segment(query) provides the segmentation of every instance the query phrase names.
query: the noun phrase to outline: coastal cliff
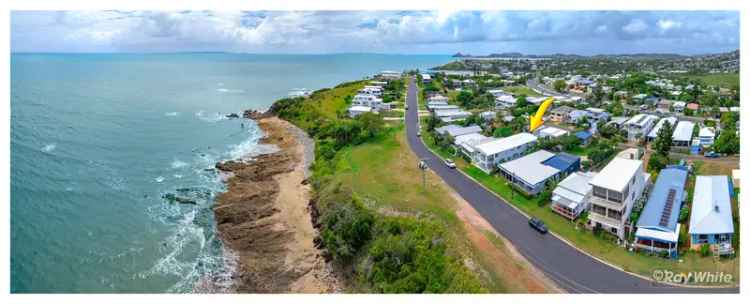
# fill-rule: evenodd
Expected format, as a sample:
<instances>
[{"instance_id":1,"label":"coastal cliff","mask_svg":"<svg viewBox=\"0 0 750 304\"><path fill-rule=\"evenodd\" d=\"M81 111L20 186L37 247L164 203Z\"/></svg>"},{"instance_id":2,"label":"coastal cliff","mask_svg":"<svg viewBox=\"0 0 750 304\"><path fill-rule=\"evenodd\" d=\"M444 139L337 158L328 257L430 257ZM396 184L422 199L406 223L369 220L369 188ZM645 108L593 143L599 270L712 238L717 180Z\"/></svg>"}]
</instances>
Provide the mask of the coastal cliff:
<instances>
[{"instance_id":1,"label":"coastal cliff","mask_svg":"<svg viewBox=\"0 0 750 304\"><path fill-rule=\"evenodd\" d=\"M266 135L260 143L274 145L280 149L272 153L260 155L251 160L234 160L216 164L216 168L228 175L227 184L228 191L217 197L214 211L219 235L227 247L238 255L238 266L234 287L235 292L262 293L293 292L322 293L334 292L340 289L338 281L313 241L319 233L313 226L309 208L310 188L307 184L308 168L314 157L314 142L300 129L290 123L275 116L246 112L244 117L256 120Z\"/></svg>"}]
</instances>

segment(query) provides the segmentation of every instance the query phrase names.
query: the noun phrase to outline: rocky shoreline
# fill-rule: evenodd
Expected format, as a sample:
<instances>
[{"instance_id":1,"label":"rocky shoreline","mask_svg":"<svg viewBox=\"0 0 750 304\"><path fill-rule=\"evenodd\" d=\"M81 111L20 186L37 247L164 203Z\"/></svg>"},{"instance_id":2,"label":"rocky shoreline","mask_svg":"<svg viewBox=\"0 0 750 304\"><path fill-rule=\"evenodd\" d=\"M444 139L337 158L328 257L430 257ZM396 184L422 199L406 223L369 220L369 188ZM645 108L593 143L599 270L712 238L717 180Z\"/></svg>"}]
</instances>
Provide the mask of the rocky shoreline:
<instances>
[{"instance_id":1,"label":"rocky shoreline","mask_svg":"<svg viewBox=\"0 0 750 304\"><path fill-rule=\"evenodd\" d=\"M235 160L217 163L215 168L229 176L226 181L228 191L219 195L213 208L219 236L227 247L238 256L237 270L234 279L234 291L242 293L281 293L285 292L326 293L335 292L340 289L338 280L314 243L318 233L314 227L309 206L311 188L307 184L309 166L314 159L314 141L307 136L305 132L288 122L268 114L247 110L242 117L255 120L266 135L260 143L278 146L279 151L260 155L251 160Z\"/></svg>"}]
</instances>

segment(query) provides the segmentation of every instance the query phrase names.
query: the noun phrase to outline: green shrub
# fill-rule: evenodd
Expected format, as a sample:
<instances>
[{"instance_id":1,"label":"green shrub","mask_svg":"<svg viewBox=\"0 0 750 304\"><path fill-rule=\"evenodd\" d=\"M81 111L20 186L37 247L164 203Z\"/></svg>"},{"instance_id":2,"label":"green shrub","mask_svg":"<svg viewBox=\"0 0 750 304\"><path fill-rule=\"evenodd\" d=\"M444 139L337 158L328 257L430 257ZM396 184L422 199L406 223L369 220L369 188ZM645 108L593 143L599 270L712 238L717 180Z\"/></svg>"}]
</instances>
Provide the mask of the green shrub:
<instances>
[{"instance_id":1,"label":"green shrub","mask_svg":"<svg viewBox=\"0 0 750 304\"><path fill-rule=\"evenodd\" d=\"M700 248L700 252L701 256L705 257L709 256L711 252L709 244L702 244Z\"/></svg>"}]
</instances>

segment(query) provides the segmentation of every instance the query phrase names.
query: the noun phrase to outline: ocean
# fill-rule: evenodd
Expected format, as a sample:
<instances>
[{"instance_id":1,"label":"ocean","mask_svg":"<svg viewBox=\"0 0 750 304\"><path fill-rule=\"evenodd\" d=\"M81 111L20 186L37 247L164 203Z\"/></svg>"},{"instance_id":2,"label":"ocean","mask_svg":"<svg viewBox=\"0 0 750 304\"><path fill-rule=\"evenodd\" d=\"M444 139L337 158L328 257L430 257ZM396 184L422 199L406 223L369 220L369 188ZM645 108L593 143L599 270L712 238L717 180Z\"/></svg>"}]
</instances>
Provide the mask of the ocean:
<instances>
[{"instance_id":1,"label":"ocean","mask_svg":"<svg viewBox=\"0 0 750 304\"><path fill-rule=\"evenodd\" d=\"M197 282L212 282L212 291L221 292L230 285L233 263L231 252L226 252L216 236L211 205L216 194L225 189L217 173L211 170L216 162L261 152L257 143L263 134L252 121L226 118L226 114L251 109L264 109L296 88L316 89L333 86L344 81L356 80L383 70L427 69L451 61L450 55L387 55L365 54L303 55L265 55L210 53L182 53L178 54L11 54L11 293L149 293L206 291L196 288ZM179 204L170 199L174 195L190 198L196 204Z\"/></svg>"}]
</instances>

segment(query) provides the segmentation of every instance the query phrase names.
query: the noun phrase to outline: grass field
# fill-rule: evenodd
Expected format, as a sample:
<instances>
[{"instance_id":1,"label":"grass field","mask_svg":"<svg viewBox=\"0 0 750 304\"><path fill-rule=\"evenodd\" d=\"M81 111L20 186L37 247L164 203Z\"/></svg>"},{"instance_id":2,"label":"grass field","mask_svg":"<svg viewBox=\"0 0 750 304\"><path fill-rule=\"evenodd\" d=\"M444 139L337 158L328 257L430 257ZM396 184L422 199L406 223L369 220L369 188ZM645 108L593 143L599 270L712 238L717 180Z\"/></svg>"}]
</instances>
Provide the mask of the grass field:
<instances>
[{"instance_id":1,"label":"grass field","mask_svg":"<svg viewBox=\"0 0 750 304\"><path fill-rule=\"evenodd\" d=\"M462 171L527 214L542 219L552 231L573 244L578 248L601 259L618 266L628 271L650 277L654 269L663 269L678 272L701 271L720 271L731 274L739 281L739 258L715 260L711 257L703 257L695 252L688 252L680 256L679 260L671 260L634 252L630 252L617 245L612 238L606 235L597 236L583 227L583 220L579 219L579 223L574 223L552 212L548 204L540 206L537 198L529 198L511 189L505 179L499 176L487 174L465 161L452 156L451 151L447 151L436 146L431 136L425 132L422 137L427 146L444 158L449 157L454 159L458 169ZM427 130L424 122L421 130Z\"/></svg>"},{"instance_id":2,"label":"grass field","mask_svg":"<svg viewBox=\"0 0 750 304\"><path fill-rule=\"evenodd\" d=\"M523 94L530 97L533 97L542 96L528 87L524 86L509 86L511 87L507 87L501 88L505 91L516 95Z\"/></svg>"},{"instance_id":3,"label":"grass field","mask_svg":"<svg viewBox=\"0 0 750 304\"><path fill-rule=\"evenodd\" d=\"M476 239L477 229L468 229L463 221L457 217L457 201L439 177L432 173L426 173L426 189L422 183L422 171L417 168L417 158L410 150L406 141L402 123L394 123L395 129L378 141L344 149L342 156L336 166L335 182L352 189L368 207L385 214L411 216L423 216L432 218L445 225L452 253L458 256L468 257L471 263L478 264L483 283L490 292L531 292L526 286L512 279L517 273L526 271L523 265L519 265L509 256L502 242L495 235L483 244L495 247L491 250L480 249L470 239L469 235L473 234ZM504 257L499 261L493 257ZM514 275L509 275L507 271L513 271Z\"/></svg>"},{"instance_id":4,"label":"grass field","mask_svg":"<svg viewBox=\"0 0 750 304\"><path fill-rule=\"evenodd\" d=\"M717 86L727 88L731 88L734 86L739 86L739 73L719 73L717 74L695 75L688 76L689 79L693 79L703 81L706 85Z\"/></svg>"}]
</instances>

